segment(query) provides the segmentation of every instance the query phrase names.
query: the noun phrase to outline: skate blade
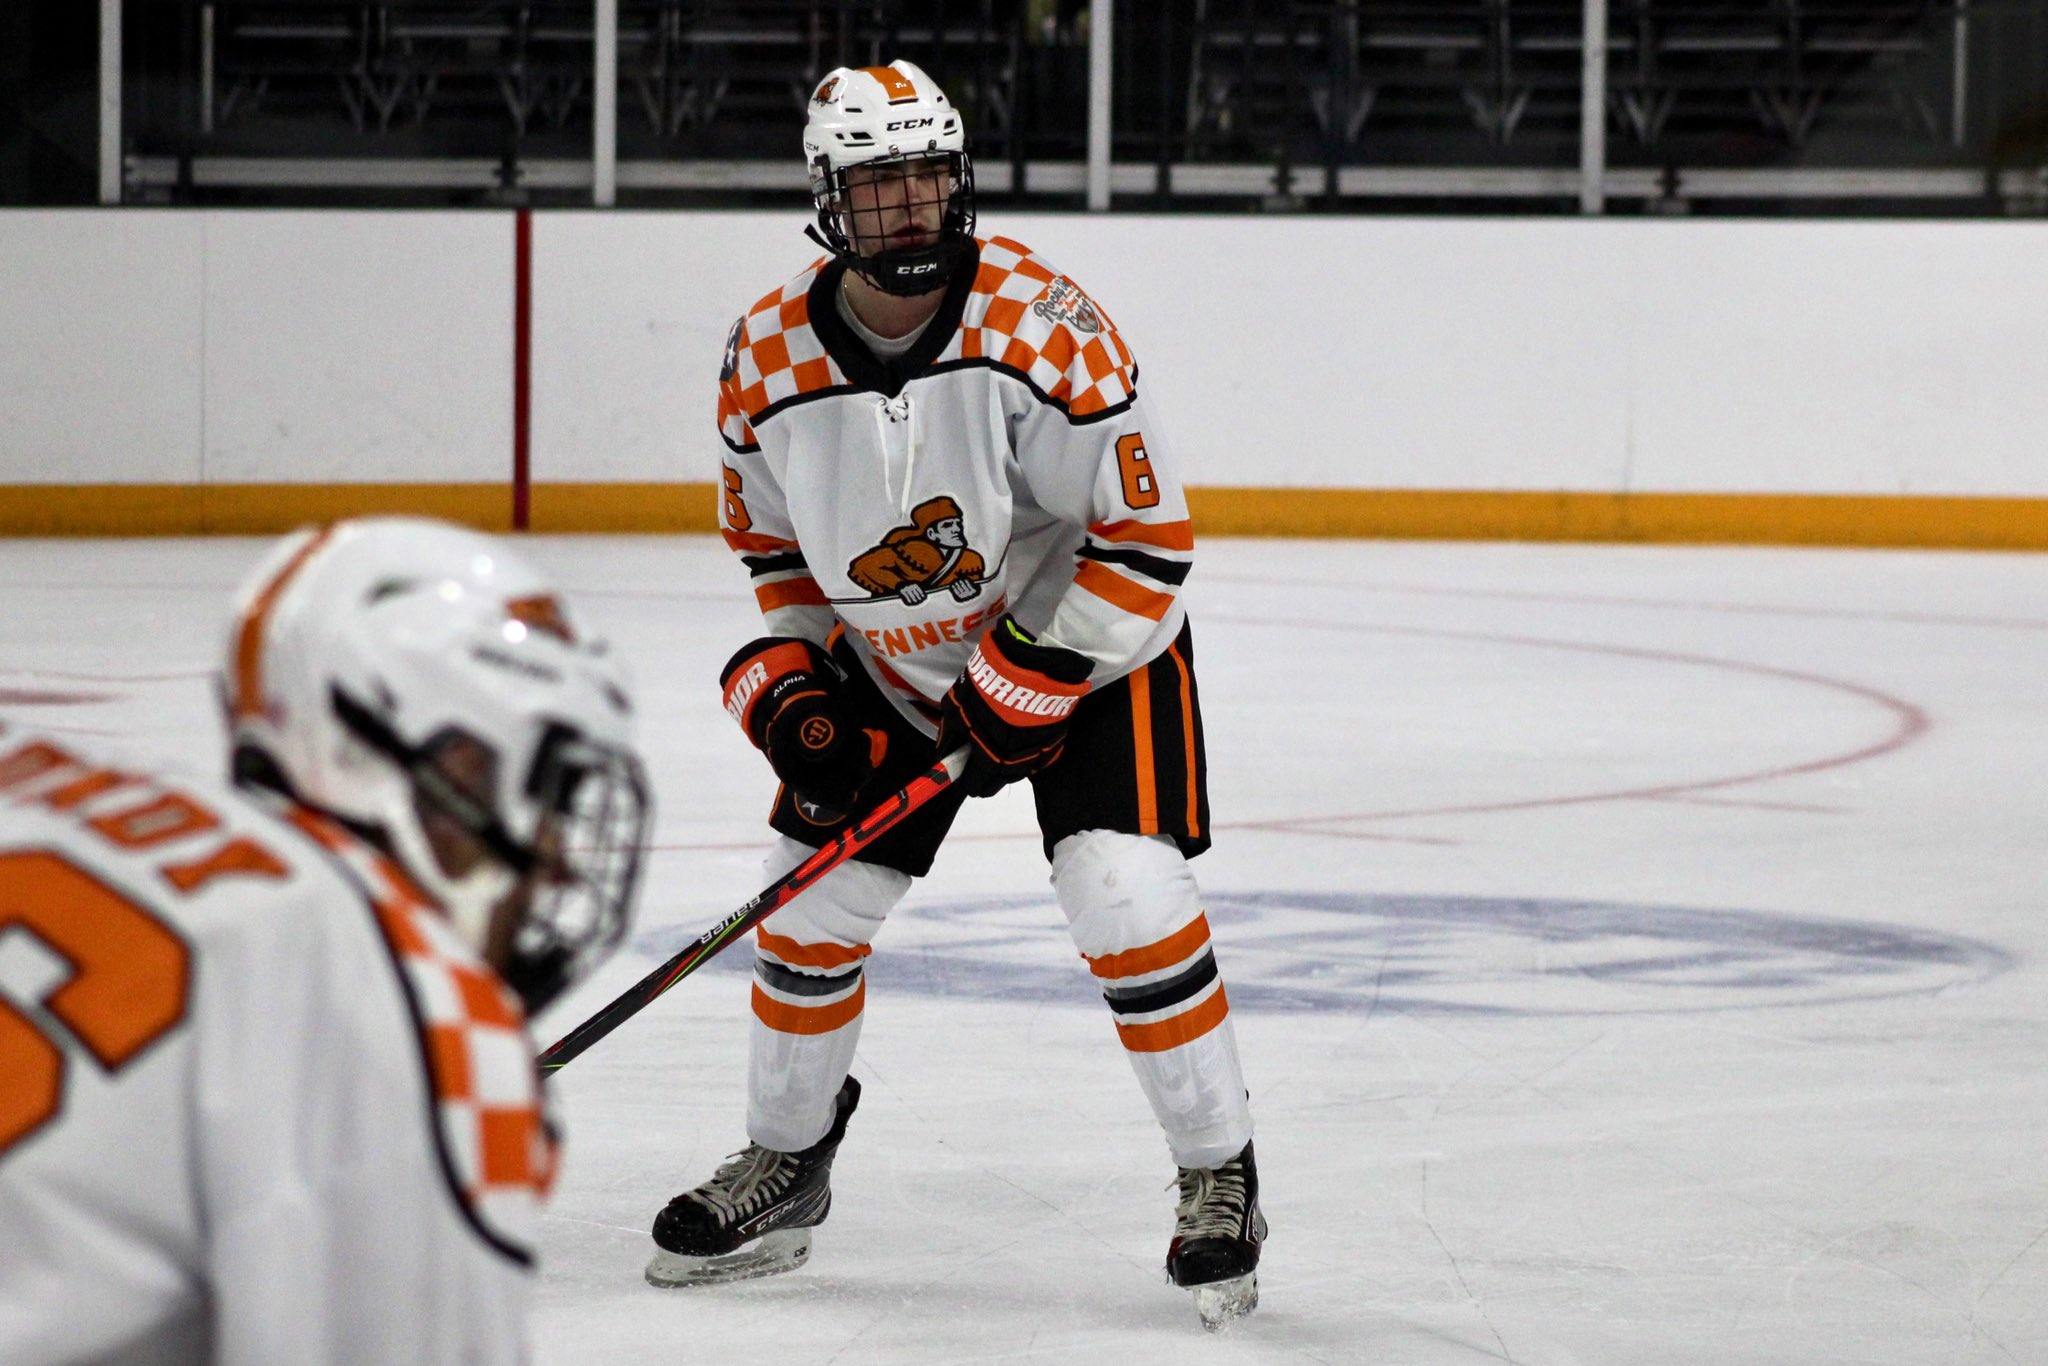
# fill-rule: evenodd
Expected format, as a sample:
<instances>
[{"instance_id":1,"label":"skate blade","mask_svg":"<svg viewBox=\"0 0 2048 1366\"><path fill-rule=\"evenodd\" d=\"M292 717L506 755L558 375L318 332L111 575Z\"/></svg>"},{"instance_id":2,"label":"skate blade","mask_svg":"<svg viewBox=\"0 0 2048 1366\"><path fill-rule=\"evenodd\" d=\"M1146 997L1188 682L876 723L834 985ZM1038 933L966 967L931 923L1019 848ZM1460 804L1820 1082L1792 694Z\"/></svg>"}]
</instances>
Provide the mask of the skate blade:
<instances>
[{"instance_id":1,"label":"skate blade","mask_svg":"<svg viewBox=\"0 0 2048 1366\"><path fill-rule=\"evenodd\" d=\"M811 1246L810 1228L776 1230L733 1252L715 1256L689 1256L659 1250L649 1262L644 1272L647 1283L660 1288L679 1288L760 1278L796 1269L808 1259Z\"/></svg>"},{"instance_id":2,"label":"skate blade","mask_svg":"<svg viewBox=\"0 0 2048 1366\"><path fill-rule=\"evenodd\" d=\"M1213 1332L1218 1331L1251 1313L1259 1302L1256 1272L1232 1279L1191 1287L1197 1311L1206 1330Z\"/></svg>"}]
</instances>

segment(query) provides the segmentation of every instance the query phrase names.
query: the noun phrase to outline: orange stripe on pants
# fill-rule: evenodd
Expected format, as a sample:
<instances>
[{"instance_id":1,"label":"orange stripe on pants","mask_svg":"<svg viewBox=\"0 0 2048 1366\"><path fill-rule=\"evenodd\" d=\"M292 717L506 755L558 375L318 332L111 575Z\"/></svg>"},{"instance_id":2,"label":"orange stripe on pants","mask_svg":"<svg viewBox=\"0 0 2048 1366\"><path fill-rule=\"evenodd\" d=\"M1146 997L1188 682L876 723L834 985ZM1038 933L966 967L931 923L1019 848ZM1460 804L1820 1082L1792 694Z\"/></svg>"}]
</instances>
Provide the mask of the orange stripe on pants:
<instances>
[{"instance_id":1,"label":"orange stripe on pants","mask_svg":"<svg viewBox=\"0 0 2048 1366\"><path fill-rule=\"evenodd\" d=\"M1195 713L1192 695L1191 672L1175 646L1169 646L1168 653L1179 671L1182 721L1184 734L1186 786L1187 792L1187 832L1192 837L1199 837L1201 833L1199 814L1199 793L1195 736Z\"/></svg>"},{"instance_id":2,"label":"orange stripe on pants","mask_svg":"<svg viewBox=\"0 0 2048 1366\"><path fill-rule=\"evenodd\" d=\"M1147 664L1127 676L1131 701L1136 775L1138 833L1144 835L1159 834L1155 769L1152 734L1149 669Z\"/></svg>"},{"instance_id":3,"label":"orange stripe on pants","mask_svg":"<svg viewBox=\"0 0 2048 1366\"><path fill-rule=\"evenodd\" d=\"M1176 1016L1152 1023L1129 1025L1119 1022L1116 1028L1124 1045L1131 1052L1162 1052L1201 1037L1215 1028L1228 1014L1226 993L1219 981L1216 992L1195 1008Z\"/></svg>"},{"instance_id":4,"label":"orange stripe on pants","mask_svg":"<svg viewBox=\"0 0 2048 1366\"><path fill-rule=\"evenodd\" d=\"M815 1035L831 1032L849 1023L860 1015L864 1005L865 985L864 979L848 998L826 1005L809 1007L786 1004L771 997L756 983L752 989L753 1013L767 1026L779 1032L800 1035Z\"/></svg>"}]
</instances>

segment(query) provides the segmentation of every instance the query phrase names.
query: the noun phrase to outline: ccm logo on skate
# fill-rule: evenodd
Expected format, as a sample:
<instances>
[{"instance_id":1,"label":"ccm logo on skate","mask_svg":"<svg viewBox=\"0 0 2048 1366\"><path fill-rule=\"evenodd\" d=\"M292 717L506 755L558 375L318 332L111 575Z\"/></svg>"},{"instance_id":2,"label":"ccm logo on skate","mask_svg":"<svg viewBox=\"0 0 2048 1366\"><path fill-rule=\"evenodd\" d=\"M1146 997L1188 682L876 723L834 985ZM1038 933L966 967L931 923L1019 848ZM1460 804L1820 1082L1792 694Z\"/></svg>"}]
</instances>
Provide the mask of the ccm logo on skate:
<instances>
[{"instance_id":1,"label":"ccm logo on skate","mask_svg":"<svg viewBox=\"0 0 2048 1366\"><path fill-rule=\"evenodd\" d=\"M1041 721L1050 721L1067 716L1079 701L1078 696L1048 693L1022 686L1007 678L988 662L978 646L968 663L968 672L980 692L992 703L1021 717Z\"/></svg>"},{"instance_id":2,"label":"ccm logo on skate","mask_svg":"<svg viewBox=\"0 0 2048 1366\"><path fill-rule=\"evenodd\" d=\"M727 689L726 709L736 722L743 724L747 705L768 679L768 672L765 663L756 662L750 665Z\"/></svg>"}]
</instances>

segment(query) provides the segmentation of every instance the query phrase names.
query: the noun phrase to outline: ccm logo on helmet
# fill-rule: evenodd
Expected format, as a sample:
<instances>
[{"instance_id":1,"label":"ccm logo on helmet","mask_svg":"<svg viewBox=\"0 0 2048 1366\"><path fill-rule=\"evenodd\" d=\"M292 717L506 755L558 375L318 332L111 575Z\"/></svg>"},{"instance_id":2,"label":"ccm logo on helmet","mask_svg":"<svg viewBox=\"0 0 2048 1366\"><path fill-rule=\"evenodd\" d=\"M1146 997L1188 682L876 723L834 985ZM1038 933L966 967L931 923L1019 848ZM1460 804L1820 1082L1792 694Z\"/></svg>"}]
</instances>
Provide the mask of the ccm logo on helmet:
<instances>
[{"instance_id":1,"label":"ccm logo on helmet","mask_svg":"<svg viewBox=\"0 0 2048 1366\"><path fill-rule=\"evenodd\" d=\"M934 117L923 117L887 122L885 131L899 131L930 127L936 122Z\"/></svg>"},{"instance_id":2,"label":"ccm logo on helmet","mask_svg":"<svg viewBox=\"0 0 2048 1366\"><path fill-rule=\"evenodd\" d=\"M1016 684L988 663L978 646L968 663L968 673L980 691L992 701L1023 715L1050 720L1065 716L1073 710L1079 697L1045 693Z\"/></svg>"}]
</instances>

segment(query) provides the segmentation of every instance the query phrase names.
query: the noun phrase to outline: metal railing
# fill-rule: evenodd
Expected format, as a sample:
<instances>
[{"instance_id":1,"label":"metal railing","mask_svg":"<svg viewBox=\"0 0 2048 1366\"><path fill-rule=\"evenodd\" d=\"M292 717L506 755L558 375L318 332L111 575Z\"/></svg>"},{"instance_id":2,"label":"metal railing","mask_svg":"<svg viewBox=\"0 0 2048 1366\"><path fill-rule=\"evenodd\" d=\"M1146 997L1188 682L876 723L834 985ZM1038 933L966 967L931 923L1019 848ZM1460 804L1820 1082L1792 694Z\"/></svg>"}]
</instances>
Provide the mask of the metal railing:
<instances>
[{"instance_id":1,"label":"metal railing","mask_svg":"<svg viewBox=\"0 0 2048 1366\"><path fill-rule=\"evenodd\" d=\"M943 5L936 0L388 0L125 0L131 71L118 42L102 42L101 198L374 192L572 199L801 193L794 138L804 99L825 69L907 55L925 64L952 91L977 139L978 183L994 194L1087 203L1255 202L1270 207L1502 202L1597 213L1621 201L1669 207L1718 201L1886 202L2038 210L2048 185L2048 0L1153 0L1098 0L1065 21L1043 0ZM100 0L104 34L122 32L124 0Z\"/></svg>"}]
</instances>

